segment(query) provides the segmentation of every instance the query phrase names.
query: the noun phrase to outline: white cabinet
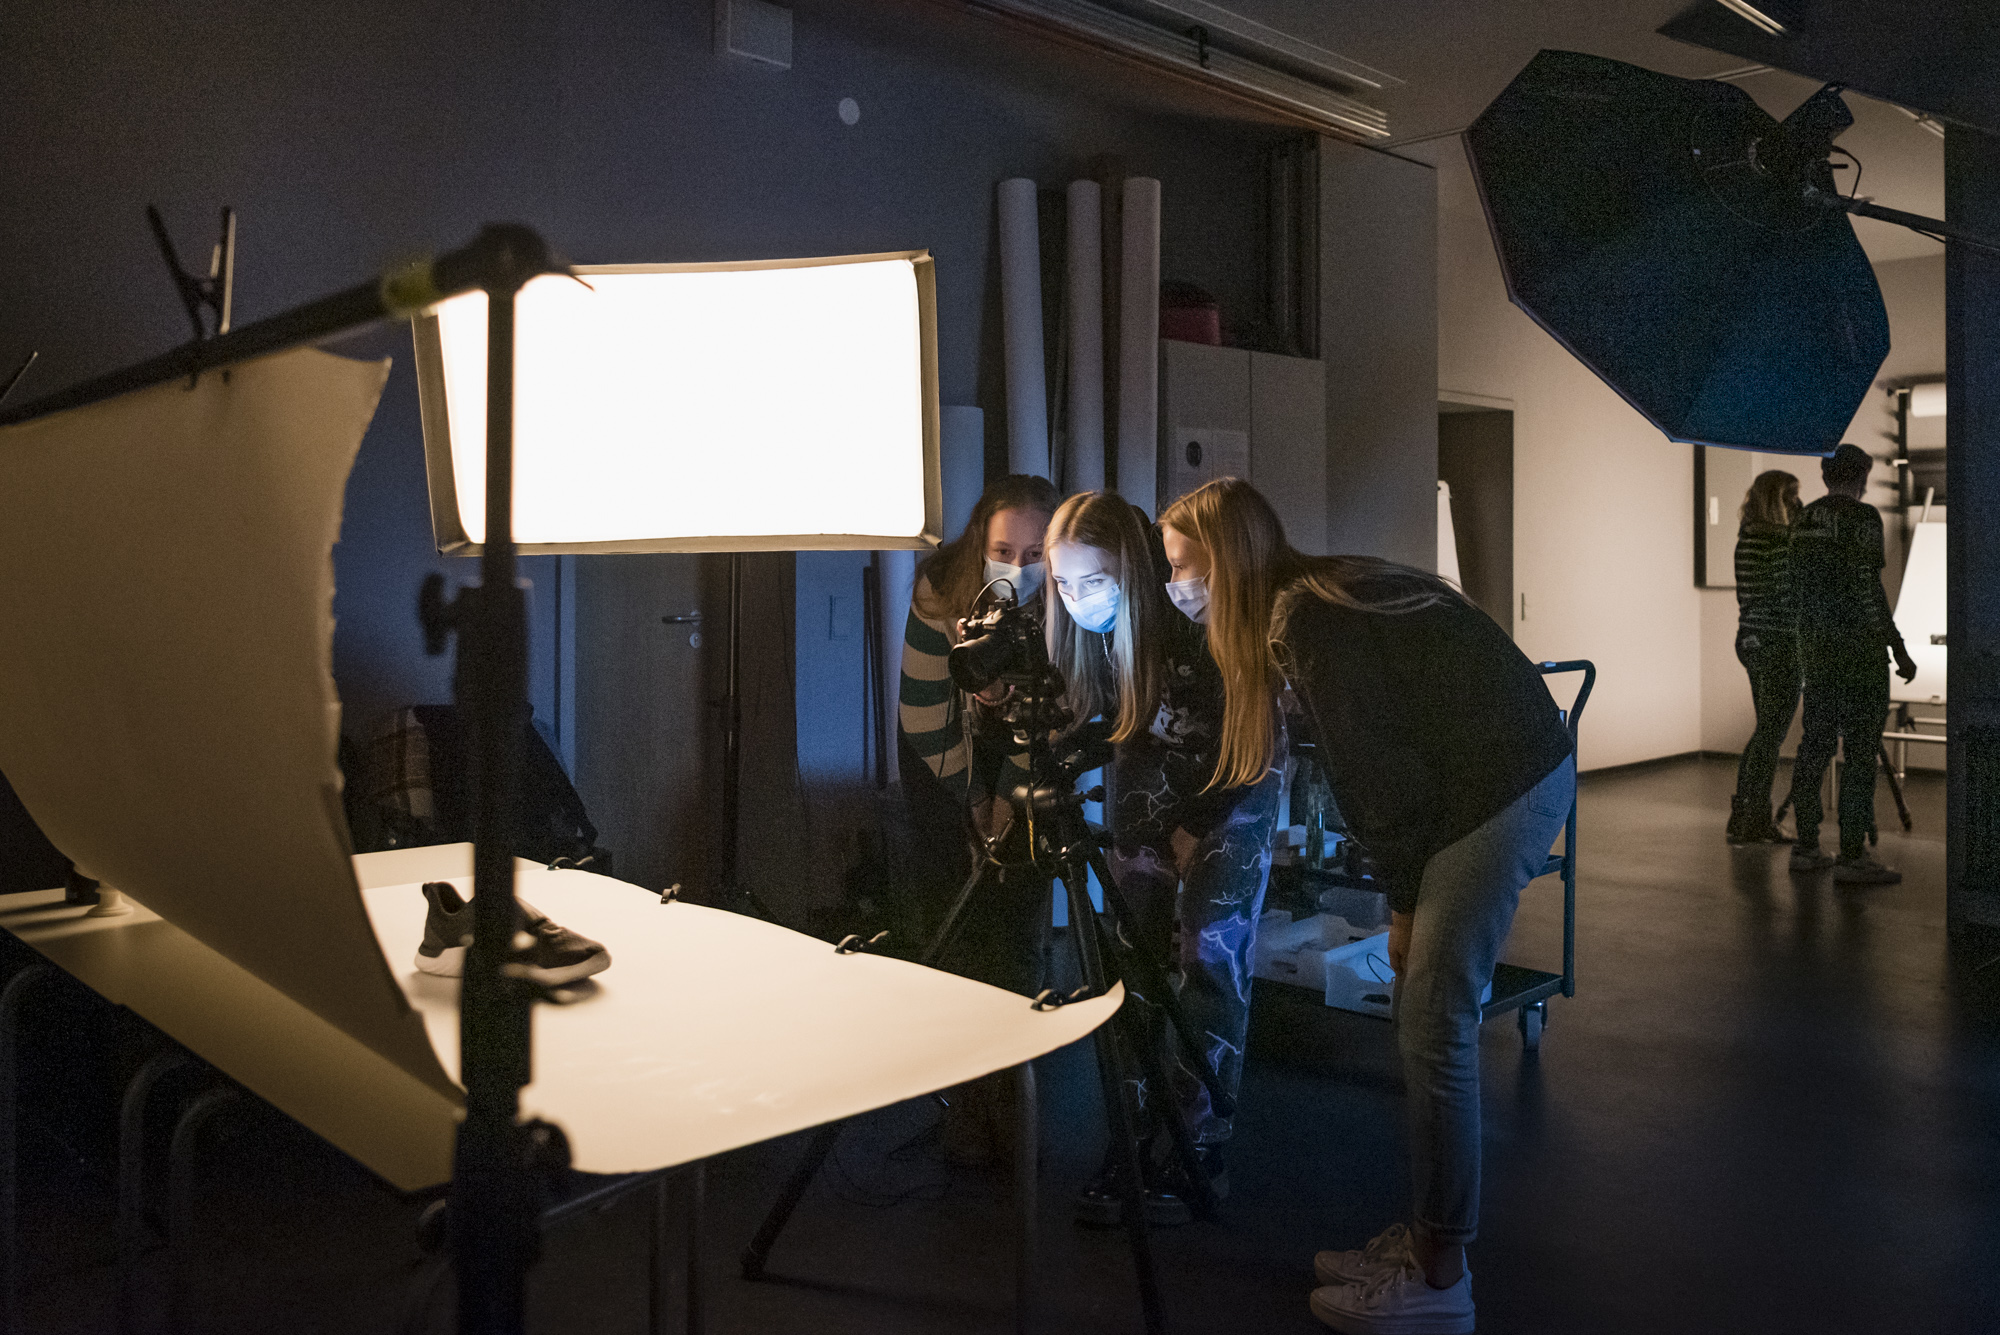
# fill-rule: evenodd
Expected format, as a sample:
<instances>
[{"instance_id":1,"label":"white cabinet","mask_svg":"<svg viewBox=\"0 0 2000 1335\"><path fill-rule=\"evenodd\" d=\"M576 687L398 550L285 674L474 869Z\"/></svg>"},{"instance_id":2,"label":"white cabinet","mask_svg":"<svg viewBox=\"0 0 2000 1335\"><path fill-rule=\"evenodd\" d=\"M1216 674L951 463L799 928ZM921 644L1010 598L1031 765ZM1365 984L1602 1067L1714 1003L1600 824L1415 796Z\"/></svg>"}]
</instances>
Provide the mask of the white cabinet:
<instances>
[{"instance_id":1,"label":"white cabinet","mask_svg":"<svg viewBox=\"0 0 2000 1335\"><path fill-rule=\"evenodd\" d=\"M1293 545L1310 553L1324 553L1327 516L1325 368L1319 361L1163 339L1157 511L1209 480L1224 476L1246 477L1272 502Z\"/></svg>"}]
</instances>

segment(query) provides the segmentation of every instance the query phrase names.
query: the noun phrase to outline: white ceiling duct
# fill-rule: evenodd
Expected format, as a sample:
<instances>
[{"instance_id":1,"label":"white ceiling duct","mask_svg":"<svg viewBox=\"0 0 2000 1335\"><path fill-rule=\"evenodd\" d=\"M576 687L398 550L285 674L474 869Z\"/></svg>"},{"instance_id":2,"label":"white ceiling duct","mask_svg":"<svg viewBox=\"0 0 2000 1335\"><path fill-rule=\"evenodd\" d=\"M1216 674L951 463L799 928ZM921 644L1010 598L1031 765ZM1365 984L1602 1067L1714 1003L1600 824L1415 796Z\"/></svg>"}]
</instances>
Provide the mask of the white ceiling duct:
<instances>
[{"instance_id":1,"label":"white ceiling duct","mask_svg":"<svg viewBox=\"0 0 2000 1335\"><path fill-rule=\"evenodd\" d=\"M1387 115L1356 97L1401 81L1204 0L1121 0L1122 9L1089 0L963 0L967 7L1006 15L1227 90L1246 99L1286 113L1325 132L1365 142L1389 138Z\"/></svg>"}]
</instances>

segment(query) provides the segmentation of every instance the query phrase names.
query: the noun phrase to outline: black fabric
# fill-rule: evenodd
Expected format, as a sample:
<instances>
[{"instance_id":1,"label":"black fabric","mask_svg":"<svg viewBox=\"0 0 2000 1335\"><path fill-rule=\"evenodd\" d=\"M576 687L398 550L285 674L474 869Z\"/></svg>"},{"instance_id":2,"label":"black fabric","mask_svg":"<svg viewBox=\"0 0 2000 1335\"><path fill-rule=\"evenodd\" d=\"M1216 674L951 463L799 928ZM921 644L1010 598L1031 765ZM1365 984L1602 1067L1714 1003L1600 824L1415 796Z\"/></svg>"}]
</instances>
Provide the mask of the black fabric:
<instances>
[{"instance_id":1,"label":"black fabric","mask_svg":"<svg viewBox=\"0 0 2000 1335\"><path fill-rule=\"evenodd\" d=\"M1226 697L1221 672L1208 647L1206 628L1176 611L1170 621L1165 640L1162 706L1147 736L1131 744L1138 749L1159 748L1157 761L1175 805L1173 824L1199 839L1220 825L1256 785L1204 791L1216 770Z\"/></svg>"},{"instance_id":2,"label":"black fabric","mask_svg":"<svg viewBox=\"0 0 2000 1335\"><path fill-rule=\"evenodd\" d=\"M1401 614L1367 612L1332 604L1296 584L1280 594L1273 629L1280 658L1350 829L1371 855L1392 909L1413 909L1426 861L1526 793L1570 754L1573 741L1538 670L1484 612L1461 600ZM1386 569L1357 579L1349 590L1363 602L1398 591L1399 577Z\"/></svg>"},{"instance_id":3,"label":"black fabric","mask_svg":"<svg viewBox=\"0 0 2000 1335\"><path fill-rule=\"evenodd\" d=\"M530 719L524 718L517 781L517 811L512 844L517 856L540 862L579 857L594 850L597 832L566 773ZM436 841L455 842L474 839L474 796L471 775L471 737L455 705L416 706L412 711L423 728L429 752Z\"/></svg>"},{"instance_id":4,"label":"black fabric","mask_svg":"<svg viewBox=\"0 0 2000 1335\"><path fill-rule=\"evenodd\" d=\"M1878 658L1885 647L1903 645L1894 623L1881 577L1885 562L1881 514L1872 506L1846 495L1828 494L1806 506L1792 533L1791 562L1802 654L1836 655L1873 650Z\"/></svg>"},{"instance_id":5,"label":"black fabric","mask_svg":"<svg viewBox=\"0 0 2000 1335\"><path fill-rule=\"evenodd\" d=\"M1738 633L1736 652L1749 677L1756 717L1755 730L1739 761L1736 794L1769 818L1776 763L1781 743L1798 708L1801 691L1801 671L1795 636L1787 633L1756 632L1746 628Z\"/></svg>"},{"instance_id":6,"label":"black fabric","mask_svg":"<svg viewBox=\"0 0 2000 1335\"><path fill-rule=\"evenodd\" d=\"M1791 791L1800 846L1815 846L1824 815L1821 791L1824 774L1839 742L1845 745L1838 804L1841 854L1848 857L1862 854L1873 825L1877 754L1889 701L1889 674L1879 646L1845 654L1827 653L1804 655L1804 731L1794 764Z\"/></svg>"}]
</instances>

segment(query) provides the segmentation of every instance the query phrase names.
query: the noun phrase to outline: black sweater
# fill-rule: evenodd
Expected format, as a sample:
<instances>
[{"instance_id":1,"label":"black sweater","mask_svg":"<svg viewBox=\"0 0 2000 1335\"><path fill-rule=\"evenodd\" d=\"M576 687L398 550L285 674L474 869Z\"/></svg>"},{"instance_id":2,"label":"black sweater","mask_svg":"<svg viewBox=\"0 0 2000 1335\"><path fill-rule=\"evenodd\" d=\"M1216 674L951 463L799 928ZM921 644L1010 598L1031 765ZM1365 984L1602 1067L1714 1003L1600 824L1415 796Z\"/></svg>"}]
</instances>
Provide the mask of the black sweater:
<instances>
[{"instance_id":1,"label":"black sweater","mask_svg":"<svg viewBox=\"0 0 2000 1335\"><path fill-rule=\"evenodd\" d=\"M1484 612L1460 600L1407 613L1366 612L1329 603L1296 584L1279 594L1272 626L1273 643L1329 773L1334 796L1351 832L1371 856L1392 908L1406 913L1415 906L1425 863L1525 794L1572 753L1572 739L1538 670ZM1364 574L1348 587L1365 602L1408 588L1390 568Z\"/></svg>"}]
</instances>

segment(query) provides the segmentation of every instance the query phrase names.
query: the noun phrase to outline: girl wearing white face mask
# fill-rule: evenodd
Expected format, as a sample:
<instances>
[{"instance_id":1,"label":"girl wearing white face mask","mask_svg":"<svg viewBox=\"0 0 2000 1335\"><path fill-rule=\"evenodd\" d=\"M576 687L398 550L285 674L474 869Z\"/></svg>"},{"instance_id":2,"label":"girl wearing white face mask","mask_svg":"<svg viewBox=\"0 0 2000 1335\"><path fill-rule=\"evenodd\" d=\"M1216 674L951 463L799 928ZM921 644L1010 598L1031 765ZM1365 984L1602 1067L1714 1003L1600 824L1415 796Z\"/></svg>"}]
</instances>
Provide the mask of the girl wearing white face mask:
<instances>
[{"instance_id":1,"label":"girl wearing white face mask","mask_svg":"<svg viewBox=\"0 0 2000 1335\"><path fill-rule=\"evenodd\" d=\"M964 532L920 563L906 625L898 710L898 767L914 830L912 921L898 925L896 935L912 946L926 939L969 872L968 817L986 834L1005 817L1006 803L996 798L1026 776L1026 770L996 741L984 739L970 723L980 704L953 687L947 668L948 651L960 639L960 621L975 611L983 591L1008 592L1031 607L1040 601L1042 535L1060 499L1051 482L1034 475L1010 475L989 485L975 506ZM968 964L967 971L1001 985L1032 980L1002 980L995 967Z\"/></svg>"},{"instance_id":2,"label":"girl wearing white face mask","mask_svg":"<svg viewBox=\"0 0 2000 1335\"><path fill-rule=\"evenodd\" d=\"M1135 944L1162 960L1176 980L1182 1009L1232 1099L1239 1084L1249 1001L1250 949L1266 883L1283 765L1249 784L1221 788L1213 783L1226 694L1202 627L1172 608L1162 564L1143 514L1114 494L1072 496L1058 511L1046 535L1051 589L1048 629L1051 658L1069 685L1066 702L1081 720L1101 715L1114 723L1110 810L1113 873L1134 917ZM1174 1089L1145 1110L1155 1118L1179 1114L1198 1146L1211 1188L1226 1194L1220 1151L1233 1126L1212 1107L1206 1089L1163 1032L1162 1041ZM1158 1223L1189 1217L1177 1164L1148 1185L1150 1219ZM1079 1219L1099 1224L1117 1222L1122 1205L1109 1179L1090 1183L1076 1204Z\"/></svg>"}]
</instances>

